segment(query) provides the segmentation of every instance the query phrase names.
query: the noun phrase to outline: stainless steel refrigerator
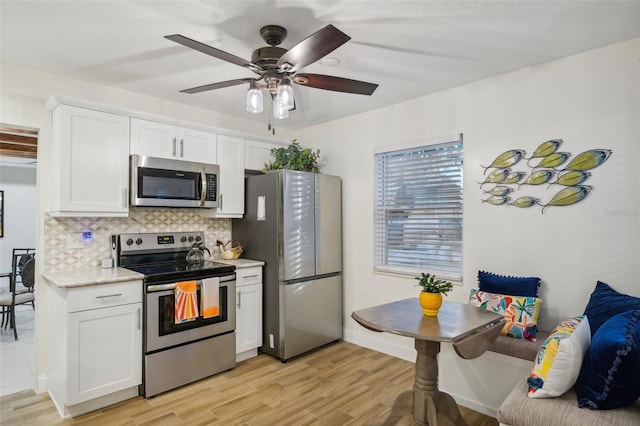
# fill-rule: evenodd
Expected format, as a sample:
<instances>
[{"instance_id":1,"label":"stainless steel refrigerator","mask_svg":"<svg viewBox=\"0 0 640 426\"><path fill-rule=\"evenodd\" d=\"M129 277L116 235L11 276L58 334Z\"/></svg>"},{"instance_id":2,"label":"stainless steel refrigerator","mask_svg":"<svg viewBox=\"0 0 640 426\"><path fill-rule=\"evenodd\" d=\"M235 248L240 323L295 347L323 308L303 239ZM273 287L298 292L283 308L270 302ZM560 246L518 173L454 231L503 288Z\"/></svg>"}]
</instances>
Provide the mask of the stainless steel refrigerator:
<instances>
[{"instance_id":1,"label":"stainless steel refrigerator","mask_svg":"<svg viewBox=\"0 0 640 426\"><path fill-rule=\"evenodd\" d=\"M266 261L263 271L263 345L261 350L283 361L325 344L342 338L343 324L342 291L341 182L339 177L287 170L280 170L261 175L247 177L245 189L246 198L244 219L233 219L232 228L232 237L243 245L245 252L242 257Z\"/></svg>"}]
</instances>

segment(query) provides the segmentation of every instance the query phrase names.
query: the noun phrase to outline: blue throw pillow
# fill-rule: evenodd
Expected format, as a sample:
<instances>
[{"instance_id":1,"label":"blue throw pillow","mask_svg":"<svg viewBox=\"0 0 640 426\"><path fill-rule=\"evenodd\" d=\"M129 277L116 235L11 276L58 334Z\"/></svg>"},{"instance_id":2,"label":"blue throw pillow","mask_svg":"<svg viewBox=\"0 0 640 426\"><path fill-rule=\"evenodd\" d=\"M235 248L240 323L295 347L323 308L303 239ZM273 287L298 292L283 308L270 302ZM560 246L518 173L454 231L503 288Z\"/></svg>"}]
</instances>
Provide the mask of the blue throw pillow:
<instances>
[{"instance_id":1,"label":"blue throw pillow","mask_svg":"<svg viewBox=\"0 0 640 426\"><path fill-rule=\"evenodd\" d=\"M584 359L576 385L579 407L584 407L592 409L614 409L634 403L640 396L640 310L630 310L613 317L602 325L593 337Z\"/></svg>"},{"instance_id":2,"label":"blue throw pillow","mask_svg":"<svg viewBox=\"0 0 640 426\"><path fill-rule=\"evenodd\" d=\"M484 292L514 296L537 297L538 288L540 284L540 278L534 277L516 277L504 276L482 271L478 271L478 280L479 290Z\"/></svg>"},{"instance_id":3,"label":"blue throw pillow","mask_svg":"<svg viewBox=\"0 0 640 426\"><path fill-rule=\"evenodd\" d=\"M591 330L592 337L602 324L614 316L628 310L632 310L640 309L640 298L627 295L618 292L605 283L598 281L596 286L589 300L584 313L588 318Z\"/></svg>"}]
</instances>

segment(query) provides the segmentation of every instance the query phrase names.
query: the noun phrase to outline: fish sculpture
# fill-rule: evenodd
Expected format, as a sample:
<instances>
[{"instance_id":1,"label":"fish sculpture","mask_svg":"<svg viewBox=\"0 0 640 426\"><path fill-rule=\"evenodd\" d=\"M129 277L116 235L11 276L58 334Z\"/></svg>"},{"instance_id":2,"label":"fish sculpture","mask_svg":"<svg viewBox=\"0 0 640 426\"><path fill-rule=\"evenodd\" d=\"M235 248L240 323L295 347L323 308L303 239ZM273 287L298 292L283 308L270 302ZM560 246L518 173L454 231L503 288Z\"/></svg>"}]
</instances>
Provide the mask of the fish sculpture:
<instances>
[{"instance_id":1,"label":"fish sculpture","mask_svg":"<svg viewBox=\"0 0 640 426\"><path fill-rule=\"evenodd\" d=\"M509 175L510 171L509 169L498 169L493 171L486 177L486 178L484 182L480 183L480 187L482 188L482 185L489 183L500 183Z\"/></svg>"},{"instance_id":2,"label":"fish sculpture","mask_svg":"<svg viewBox=\"0 0 640 426\"><path fill-rule=\"evenodd\" d=\"M495 186L495 187L488 191L483 191L486 193L496 196L503 196L507 195L513 191L514 191L514 189L506 186L500 185Z\"/></svg>"},{"instance_id":3,"label":"fish sculpture","mask_svg":"<svg viewBox=\"0 0 640 426\"><path fill-rule=\"evenodd\" d=\"M484 203L488 203L494 205L501 205L509 202L510 201L510 197L506 196L492 196L484 200L481 201Z\"/></svg>"},{"instance_id":4,"label":"fish sculpture","mask_svg":"<svg viewBox=\"0 0 640 426\"><path fill-rule=\"evenodd\" d=\"M553 168L558 166L564 163L572 155L567 152L556 152L543 158L540 163L533 168Z\"/></svg>"},{"instance_id":5,"label":"fish sculpture","mask_svg":"<svg viewBox=\"0 0 640 426\"><path fill-rule=\"evenodd\" d=\"M550 206L566 206L574 204L585 199L593 188L588 185L577 185L575 186L567 187L558 192L546 205L543 205L542 214L546 208Z\"/></svg>"},{"instance_id":6,"label":"fish sculpture","mask_svg":"<svg viewBox=\"0 0 640 426\"><path fill-rule=\"evenodd\" d=\"M510 167L518 163L523 157L526 153L524 150L514 149L505 152L501 154L488 166L482 166L485 170L485 175L488 168L497 168L501 169Z\"/></svg>"},{"instance_id":7,"label":"fish sculpture","mask_svg":"<svg viewBox=\"0 0 640 426\"><path fill-rule=\"evenodd\" d=\"M556 180L556 181L549 183L552 184L556 184L566 186L573 186L578 185L584 182L591 176L591 172L575 171L568 171L560 174Z\"/></svg>"},{"instance_id":8,"label":"fish sculpture","mask_svg":"<svg viewBox=\"0 0 640 426\"><path fill-rule=\"evenodd\" d=\"M573 171L586 171L597 167L604 163L608 159L612 152L612 150L604 149L593 149L584 152L578 155L572 160L569 163L564 170Z\"/></svg>"},{"instance_id":9,"label":"fish sculpture","mask_svg":"<svg viewBox=\"0 0 640 426\"><path fill-rule=\"evenodd\" d=\"M524 196L519 198L508 204L518 207L523 208L527 208L536 205L538 205L540 201L538 198L529 196Z\"/></svg>"},{"instance_id":10,"label":"fish sculpture","mask_svg":"<svg viewBox=\"0 0 640 426\"><path fill-rule=\"evenodd\" d=\"M549 182L556 172L553 170L540 170L532 173L521 185L540 185Z\"/></svg>"},{"instance_id":11,"label":"fish sculpture","mask_svg":"<svg viewBox=\"0 0 640 426\"><path fill-rule=\"evenodd\" d=\"M514 184L519 182L526 174L526 172L509 172L502 182L504 184Z\"/></svg>"}]
</instances>

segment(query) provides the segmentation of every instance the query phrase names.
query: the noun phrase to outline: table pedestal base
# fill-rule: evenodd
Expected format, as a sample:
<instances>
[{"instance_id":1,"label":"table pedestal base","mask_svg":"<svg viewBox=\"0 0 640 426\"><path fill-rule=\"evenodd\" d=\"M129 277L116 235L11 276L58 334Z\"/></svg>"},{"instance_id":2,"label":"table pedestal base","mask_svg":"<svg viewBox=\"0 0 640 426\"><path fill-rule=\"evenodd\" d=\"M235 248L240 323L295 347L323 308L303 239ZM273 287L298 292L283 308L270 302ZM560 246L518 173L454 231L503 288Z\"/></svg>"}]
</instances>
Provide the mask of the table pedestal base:
<instances>
[{"instance_id":1,"label":"table pedestal base","mask_svg":"<svg viewBox=\"0 0 640 426\"><path fill-rule=\"evenodd\" d=\"M406 414L413 413L413 419L419 426L438 426L438 415L442 415L448 418L455 426L466 426L458 406L453 397L446 393L438 390L438 367L437 356L440 351L440 343L436 342L416 339L415 346L417 353L415 368L415 380L413 390L402 392L395 400L390 413L387 417L379 426L390 426L395 424Z\"/></svg>"}]
</instances>

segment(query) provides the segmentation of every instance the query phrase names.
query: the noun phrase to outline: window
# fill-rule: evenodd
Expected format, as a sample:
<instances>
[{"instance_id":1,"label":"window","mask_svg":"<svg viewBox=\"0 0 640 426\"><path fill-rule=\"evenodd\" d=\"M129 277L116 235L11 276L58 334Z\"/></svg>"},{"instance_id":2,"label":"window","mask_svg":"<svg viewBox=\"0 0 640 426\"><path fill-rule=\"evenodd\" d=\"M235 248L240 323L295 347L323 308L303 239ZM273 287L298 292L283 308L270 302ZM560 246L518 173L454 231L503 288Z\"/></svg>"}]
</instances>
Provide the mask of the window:
<instances>
[{"instance_id":1,"label":"window","mask_svg":"<svg viewBox=\"0 0 640 426\"><path fill-rule=\"evenodd\" d=\"M414 275L427 271L449 279L462 280L463 143L461 134L459 140L435 145L430 145L395 151L388 151L375 154L375 205L374 266L376 271Z\"/></svg>"}]
</instances>

